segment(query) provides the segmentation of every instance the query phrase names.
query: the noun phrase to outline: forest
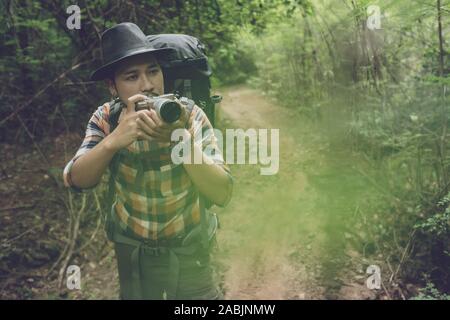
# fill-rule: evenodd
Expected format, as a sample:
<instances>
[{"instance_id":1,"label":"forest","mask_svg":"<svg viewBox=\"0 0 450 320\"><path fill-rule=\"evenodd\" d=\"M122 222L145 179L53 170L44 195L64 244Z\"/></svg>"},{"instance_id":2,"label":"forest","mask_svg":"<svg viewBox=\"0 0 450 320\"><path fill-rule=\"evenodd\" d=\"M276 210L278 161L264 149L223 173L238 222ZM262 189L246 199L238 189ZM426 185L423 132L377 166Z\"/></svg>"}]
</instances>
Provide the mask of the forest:
<instances>
[{"instance_id":1,"label":"forest","mask_svg":"<svg viewBox=\"0 0 450 320\"><path fill-rule=\"evenodd\" d=\"M204 44L213 75L211 81L212 92L224 96L216 115L216 127L222 130L229 128L276 128L280 130L280 170L275 176L261 176L256 165L230 165L235 181L232 200L226 208L215 208L221 220L216 261L221 286L229 299L333 299L446 300L450 299L450 84L450 53L448 44L450 5L447 0L198 0L78 1L80 29L68 27L70 0L5 0L0 2L0 49L1 104L0 109L0 299L117 299L117 273L113 247L104 234L106 182L85 193L75 193L63 185L62 171L81 144L89 120L96 108L112 97L106 86L89 80L89 75L101 62L100 38L103 31L121 22L133 22L147 34L177 33L195 36ZM71 265L81 265L83 290L66 289L67 268ZM377 289L369 288L370 266L382 270Z\"/></svg>"}]
</instances>

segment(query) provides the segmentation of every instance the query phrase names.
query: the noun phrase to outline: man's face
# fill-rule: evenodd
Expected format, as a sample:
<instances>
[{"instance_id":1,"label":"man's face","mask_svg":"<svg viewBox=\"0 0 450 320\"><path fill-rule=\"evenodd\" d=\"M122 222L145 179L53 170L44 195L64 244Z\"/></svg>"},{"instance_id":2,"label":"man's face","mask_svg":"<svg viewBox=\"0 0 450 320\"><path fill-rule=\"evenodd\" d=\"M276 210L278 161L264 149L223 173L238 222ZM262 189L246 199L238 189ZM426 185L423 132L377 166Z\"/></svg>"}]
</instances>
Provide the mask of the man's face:
<instances>
[{"instance_id":1,"label":"man's face","mask_svg":"<svg viewBox=\"0 0 450 320\"><path fill-rule=\"evenodd\" d=\"M164 92L164 85L163 74L159 65L153 55L149 54L145 54L127 59L119 64L116 69L114 75L114 84L112 81L108 81L109 88L112 94L116 93L124 103L129 99L128 98L136 94L155 95L162 95Z\"/></svg>"}]
</instances>

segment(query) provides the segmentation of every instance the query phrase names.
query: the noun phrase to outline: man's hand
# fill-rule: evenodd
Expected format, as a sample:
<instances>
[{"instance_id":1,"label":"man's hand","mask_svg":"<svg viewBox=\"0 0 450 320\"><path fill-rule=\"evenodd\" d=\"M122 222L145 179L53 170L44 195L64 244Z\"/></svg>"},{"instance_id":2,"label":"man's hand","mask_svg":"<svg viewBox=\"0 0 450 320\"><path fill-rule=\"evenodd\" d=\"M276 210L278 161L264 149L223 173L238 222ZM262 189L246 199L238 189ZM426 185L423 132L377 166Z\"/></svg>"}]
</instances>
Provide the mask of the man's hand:
<instances>
[{"instance_id":1,"label":"man's hand","mask_svg":"<svg viewBox=\"0 0 450 320\"><path fill-rule=\"evenodd\" d=\"M126 113L119 123L117 127L111 134L111 147L116 150L126 147L136 140L152 140L165 143L170 143L172 131L179 128L188 128L192 125L193 117L193 113L189 116L187 108L182 104L180 102L181 110L182 110L180 118L175 122L170 124L165 122L157 115L156 111L152 109L146 110L135 111L135 103L139 101L144 100L147 96L140 94L136 94L128 99Z\"/></svg>"},{"instance_id":2,"label":"man's hand","mask_svg":"<svg viewBox=\"0 0 450 320\"><path fill-rule=\"evenodd\" d=\"M150 140L155 139L156 135L152 130L148 130L143 124L142 115L149 112L148 110L141 110L137 112L135 110L135 103L139 101L143 100L147 97L141 94L137 94L128 98L126 113L110 136L110 145L113 150L118 150L126 147L136 140Z\"/></svg>"},{"instance_id":3,"label":"man's hand","mask_svg":"<svg viewBox=\"0 0 450 320\"><path fill-rule=\"evenodd\" d=\"M181 108L181 113L180 118L176 121L172 123L167 123L162 120L153 109L149 110L144 110L139 112L139 124L142 130L144 130L147 134L153 138L158 142L168 143L171 142L171 135L173 130L181 128L187 128L191 126L193 118L193 112L190 117L186 106L177 101Z\"/></svg>"}]
</instances>

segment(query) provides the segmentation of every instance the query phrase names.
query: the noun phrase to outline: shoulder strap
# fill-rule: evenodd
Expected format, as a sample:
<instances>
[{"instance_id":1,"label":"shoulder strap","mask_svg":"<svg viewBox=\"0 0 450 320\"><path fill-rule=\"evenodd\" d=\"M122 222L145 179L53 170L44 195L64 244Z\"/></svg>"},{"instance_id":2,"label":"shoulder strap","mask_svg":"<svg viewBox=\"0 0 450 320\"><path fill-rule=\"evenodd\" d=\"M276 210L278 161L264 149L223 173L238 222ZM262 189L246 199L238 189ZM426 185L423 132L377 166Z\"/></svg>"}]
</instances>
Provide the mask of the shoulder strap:
<instances>
[{"instance_id":1,"label":"shoulder strap","mask_svg":"<svg viewBox=\"0 0 450 320\"><path fill-rule=\"evenodd\" d=\"M110 162L109 167L110 174L106 196L106 210L105 228L107 236L110 241L113 241L115 228L113 208L115 195L115 179L117 172L118 166L120 159L120 149L113 157Z\"/></svg>"},{"instance_id":2,"label":"shoulder strap","mask_svg":"<svg viewBox=\"0 0 450 320\"><path fill-rule=\"evenodd\" d=\"M121 99L117 98L110 102L109 125L110 123L110 133L116 128L118 124L118 120L124 105L120 100Z\"/></svg>"},{"instance_id":3,"label":"shoulder strap","mask_svg":"<svg viewBox=\"0 0 450 320\"><path fill-rule=\"evenodd\" d=\"M114 225L113 203L114 205L115 188L114 184L118 163L120 157L119 155L120 151L113 156L109 164L110 176L106 196L106 210L105 229L107 236L110 241L113 241L115 224ZM109 122L110 128L110 134L117 126L119 117L123 107L123 104L118 97L110 102Z\"/></svg>"}]
</instances>

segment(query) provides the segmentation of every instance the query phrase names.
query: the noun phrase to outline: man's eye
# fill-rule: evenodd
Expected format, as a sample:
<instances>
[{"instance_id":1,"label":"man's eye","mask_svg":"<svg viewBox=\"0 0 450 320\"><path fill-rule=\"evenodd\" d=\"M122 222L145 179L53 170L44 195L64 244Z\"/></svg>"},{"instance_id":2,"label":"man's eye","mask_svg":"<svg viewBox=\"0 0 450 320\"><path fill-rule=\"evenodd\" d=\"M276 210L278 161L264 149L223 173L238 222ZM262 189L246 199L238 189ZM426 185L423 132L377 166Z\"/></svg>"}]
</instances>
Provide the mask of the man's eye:
<instances>
[{"instance_id":1,"label":"man's eye","mask_svg":"<svg viewBox=\"0 0 450 320\"><path fill-rule=\"evenodd\" d=\"M137 79L137 76L135 75L131 75L133 76L130 76L125 79L130 80L132 81Z\"/></svg>"},{"instance_id":2,"label":"man's eye","mask_svg":"<svg viewBox=\"0 0 450 320\"><path fill-rule=\"evenodd\" d=\"M149 71L151 72L149 73L153 74L157 74L159 71L159 69L153 69Z\"/></svg>"}]
</instances>

